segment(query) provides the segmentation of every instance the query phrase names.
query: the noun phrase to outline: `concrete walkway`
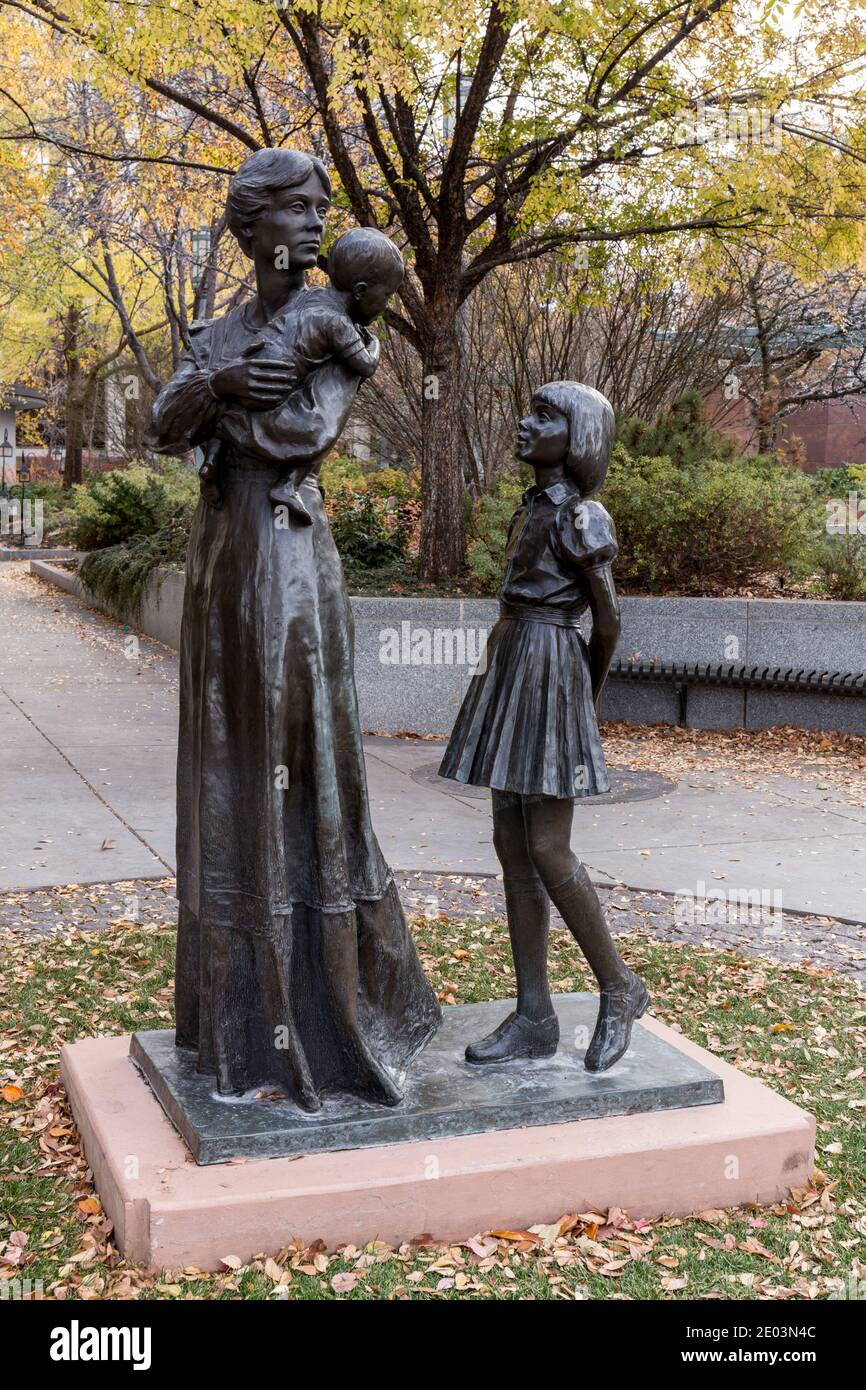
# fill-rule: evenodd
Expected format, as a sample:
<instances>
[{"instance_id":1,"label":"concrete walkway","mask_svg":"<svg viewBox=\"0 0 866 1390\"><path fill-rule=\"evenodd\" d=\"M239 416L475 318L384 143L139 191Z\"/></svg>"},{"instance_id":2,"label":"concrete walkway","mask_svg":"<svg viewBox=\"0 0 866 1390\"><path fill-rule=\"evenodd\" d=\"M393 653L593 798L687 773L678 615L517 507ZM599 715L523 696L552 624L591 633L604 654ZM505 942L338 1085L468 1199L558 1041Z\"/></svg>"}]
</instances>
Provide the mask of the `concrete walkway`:
<instances>
[{"instance_id":1,"label":"concrete walkway","mask_svg":"<svg viewBox=\"0 0 866 1390\"><path fill-rule=\"evenodd\" d=\"M173 652L114 623L10 564L0 571L0 715L2 719L0 892L82 883L157 878L173 871L177 658ZM577 805L573 843L598 882L651 891L762 894L774 907L866 922L866 809L829 796L816 782L756 775L748 787L716 772L689 773L654 799ZM374 738L367 740L369 790L376 828L386 857L397 870L477 875L498 872L492 846L489 796L435 780L435 767L442 750L437 742Z\"/></svg>"}]
</instances>

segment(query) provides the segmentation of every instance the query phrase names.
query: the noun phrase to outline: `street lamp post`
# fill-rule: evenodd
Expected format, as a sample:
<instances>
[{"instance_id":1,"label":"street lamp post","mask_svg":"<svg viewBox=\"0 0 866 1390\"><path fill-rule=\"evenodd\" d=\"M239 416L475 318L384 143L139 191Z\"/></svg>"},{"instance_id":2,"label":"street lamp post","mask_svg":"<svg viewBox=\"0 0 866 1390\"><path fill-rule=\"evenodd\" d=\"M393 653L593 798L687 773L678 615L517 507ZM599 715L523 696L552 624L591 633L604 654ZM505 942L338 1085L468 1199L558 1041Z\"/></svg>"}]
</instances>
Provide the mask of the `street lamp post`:
<instances>
[{"instance_id":1,"label":"street lamp post","mask_svg":"<svg viewBox=\"0 0 866 1390\"><path fill-rule=\"evenodd\" d=\"M211 230L207 227L201 227L191 232L191 278L194 290L198 294L206 269L211 250Z\"/></svg>"},{"instance_id":2,"label":"street lamp post","mask_svg":"<svg viewBox=\"0 0 866 1390\"><path fill-rule=\"evenodd\" d=\"M30 467L22 452L22 457L18 472L18 480L21 486L20 505L21 546L24 547L26 542L25 535L24 514L25 486L30 479Z\"/></svg>"},{"instance_id":3,"label":"street lamp post","mask_svg":"<svg viewBox=\"0 0 866 1390\"><path fill-rule=\"evenodd\" d=\"M7 460L11 460L14 454L14 449L9 441L8 434L8 428L4 428L3 437L3 441L0 445L0 459L2 459L2 477L0 477L0 496L7 499L9 495L9 490L6 480L6 466Z\"/></svg>"}]
</instances>

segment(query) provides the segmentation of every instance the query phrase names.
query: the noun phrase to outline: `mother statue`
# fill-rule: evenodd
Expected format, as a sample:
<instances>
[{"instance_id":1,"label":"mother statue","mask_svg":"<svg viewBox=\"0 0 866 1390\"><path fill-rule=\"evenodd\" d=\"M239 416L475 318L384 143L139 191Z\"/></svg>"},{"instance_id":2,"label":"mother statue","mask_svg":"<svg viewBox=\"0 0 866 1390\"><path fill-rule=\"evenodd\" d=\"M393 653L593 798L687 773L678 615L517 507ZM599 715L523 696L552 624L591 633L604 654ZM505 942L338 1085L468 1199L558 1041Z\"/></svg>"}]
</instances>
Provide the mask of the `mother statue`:
<instances>
[{"instance_id":1,"label":"mother statue","mask_svg":"<svg viewBox=\"0 0 866 1390\"><path fill-rule=\"evenodd\" d=\"M440 1008L420 966L392 878L371 826L354 677L352 616L339 561L315 473L344 427L360 378L336 360L324 361L299 386L287 361L256 359L253 347L265 325L277 326L284 342L294 342L305 315L305 271L317 262L331 185L321 161L296 151L267 149L248 157L230 182L226 223L255 267L257 294L222 317L191 325L191 347L154 404L148 445L160 453L176 453L222 439L222 506L200 500L190 538L182 629L177 806L179 924L176 971L176 1045L197 1050L198 1071L215 1075L219 1092L234 1095L263 1084L275 1083L305 1111L317 1110L326 1095L344 1093L392 1106L402 1100L402 1073L439 1027ZM269 490L291 467L310 470L302 488L313 525L301 525L269 500Z\"/></svg>"}]
</instances>

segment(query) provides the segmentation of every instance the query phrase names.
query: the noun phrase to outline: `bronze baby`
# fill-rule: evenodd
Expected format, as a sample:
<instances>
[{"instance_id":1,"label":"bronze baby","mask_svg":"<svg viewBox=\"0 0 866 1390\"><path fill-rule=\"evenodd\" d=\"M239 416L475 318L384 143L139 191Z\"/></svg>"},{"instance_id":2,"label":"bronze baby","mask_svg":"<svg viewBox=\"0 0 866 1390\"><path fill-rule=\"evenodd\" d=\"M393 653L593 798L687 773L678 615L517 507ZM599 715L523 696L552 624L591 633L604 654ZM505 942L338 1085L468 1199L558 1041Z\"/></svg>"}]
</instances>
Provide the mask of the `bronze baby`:
<instances>
[{"instance_id":1,"label":"bronze baby","mask_svg":"<svg viewBox=\"0 0 866 1390\"><path fill-rule=\"evenodd\" d=\"M374 374L379 361L379 345L366 326L384 311L388 300L403 280L405 269L400 251L384 234L369 228L356 228L335 240L324 263L332 285L308 290L304 297L303 316L299 326L293 323L298 314L281 314L263 327L243 356L288 362L293 370L292 390L303 382L311 372L328 360L339 360L365 380ZM310 468L289 469L272 487L269 494L274 506L285 506L297 522L309 526L311 517L298 491ZM221 505L220 468L223 455L222 441L215 438L208 444L199 474L203 494L213 505Z\"/></svg>"}]
</instances>

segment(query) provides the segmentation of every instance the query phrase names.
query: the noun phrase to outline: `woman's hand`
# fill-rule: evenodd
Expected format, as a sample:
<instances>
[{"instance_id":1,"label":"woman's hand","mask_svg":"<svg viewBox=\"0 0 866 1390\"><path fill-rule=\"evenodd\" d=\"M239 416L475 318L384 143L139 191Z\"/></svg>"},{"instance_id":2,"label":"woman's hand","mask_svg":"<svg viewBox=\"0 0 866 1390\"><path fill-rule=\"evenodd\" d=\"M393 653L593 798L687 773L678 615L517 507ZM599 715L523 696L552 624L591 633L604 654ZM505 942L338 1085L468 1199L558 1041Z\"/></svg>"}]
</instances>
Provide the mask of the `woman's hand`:
<instances>
[{"instance_id":1,"label":"woman's hand","mask_svg":"<svg viewBox=\"0 0 866 1390\"><path fill-rule=\"evenodd\" d=\"M261 359L256 356L263 345L258 342L247 349L239 358L225 367L213 372L209 378L210 389L217 395L254 411L267 410L281 404L297 381L290 363L277 360Z\"/></svg>"}]
</instances>

